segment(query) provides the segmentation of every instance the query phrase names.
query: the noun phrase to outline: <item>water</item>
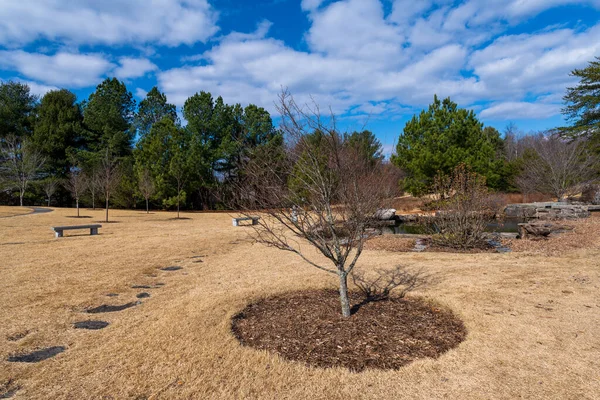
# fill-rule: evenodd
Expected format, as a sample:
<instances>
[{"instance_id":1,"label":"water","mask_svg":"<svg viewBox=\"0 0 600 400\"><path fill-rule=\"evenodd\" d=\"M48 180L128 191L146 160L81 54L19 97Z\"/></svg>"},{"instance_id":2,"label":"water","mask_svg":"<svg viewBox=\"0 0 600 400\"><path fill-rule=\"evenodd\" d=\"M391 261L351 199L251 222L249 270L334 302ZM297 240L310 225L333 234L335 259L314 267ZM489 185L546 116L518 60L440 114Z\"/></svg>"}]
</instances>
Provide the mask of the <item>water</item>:
<instances>
[{"instance_id":1,"label":"water","mask_svg":"<svg viewBox=\"0 0 600 400\"><path fill-rule=\"evenodd\" d=\"M487 232L508 233L518 233L518 224L527 221L520 218L506 218L502 221L498 221L496 220L487 224L486 230ZM382 228L384 234L428 234L427 230L424 225L416 223L399 223L394 226L389 226Z\"/></svg>"}]
</instances>

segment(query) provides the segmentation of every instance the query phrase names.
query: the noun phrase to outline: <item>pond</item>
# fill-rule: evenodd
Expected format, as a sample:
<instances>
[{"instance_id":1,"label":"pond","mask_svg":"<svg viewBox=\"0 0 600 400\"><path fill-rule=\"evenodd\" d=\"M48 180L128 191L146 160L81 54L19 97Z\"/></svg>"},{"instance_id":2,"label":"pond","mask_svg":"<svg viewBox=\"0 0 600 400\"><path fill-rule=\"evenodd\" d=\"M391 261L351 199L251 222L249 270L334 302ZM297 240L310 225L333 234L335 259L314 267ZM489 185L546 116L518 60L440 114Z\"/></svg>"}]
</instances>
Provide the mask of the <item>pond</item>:
<instances>
[{"instance_id":1,"label":"pond","mask_svg":"<svg viewBox=\"0 0 600 400\"><path fill-rule=\"evenodd\" d=\"M511 233L518 233L518 223L528 222L527 220L520 218L506 218L501 221L495 220L487 224L486 232ZM426 227L421 224L412 222L406 223L399 222L395 225L382 228L383 234L424 234L428 233Z\"/></svg>"}]
</instances>

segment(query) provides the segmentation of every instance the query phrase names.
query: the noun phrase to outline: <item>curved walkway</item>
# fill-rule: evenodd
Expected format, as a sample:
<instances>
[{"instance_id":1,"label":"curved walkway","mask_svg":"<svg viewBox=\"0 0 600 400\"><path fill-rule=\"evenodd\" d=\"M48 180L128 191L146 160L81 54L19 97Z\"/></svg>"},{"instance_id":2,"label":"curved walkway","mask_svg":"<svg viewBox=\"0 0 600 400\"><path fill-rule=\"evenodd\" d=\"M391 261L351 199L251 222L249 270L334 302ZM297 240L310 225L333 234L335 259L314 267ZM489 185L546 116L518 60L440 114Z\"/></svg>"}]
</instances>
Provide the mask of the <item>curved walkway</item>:
<instances>
[{"instance_id":1,"label":"curved walkway","mask_svg":"<svg viewBox=\"0 0 600 400\"><path fill-rule=\"evenodd\" d=\"M32 207L30 208L34 211L31 213L25 215L39 214L48 213L53 211L53 210L49 208L37 207Z\"/></svg>"}]
</instances>

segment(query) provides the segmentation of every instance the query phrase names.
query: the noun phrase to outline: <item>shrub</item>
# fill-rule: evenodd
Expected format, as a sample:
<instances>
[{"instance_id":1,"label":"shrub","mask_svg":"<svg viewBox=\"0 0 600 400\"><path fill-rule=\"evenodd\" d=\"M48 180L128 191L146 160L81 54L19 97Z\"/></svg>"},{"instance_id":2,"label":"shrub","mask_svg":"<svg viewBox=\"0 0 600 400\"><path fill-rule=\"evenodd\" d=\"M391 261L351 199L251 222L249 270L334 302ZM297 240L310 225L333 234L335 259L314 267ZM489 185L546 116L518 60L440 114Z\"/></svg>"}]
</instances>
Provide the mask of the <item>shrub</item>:
<instances>
[{"instance_id":1,"label":"shrub","mask_svg":"<svg viewBox=\"0 0 600 400\"><path fill-rule=\"evenodd\" d=\"M489 246L486 240L485 230L488 223L493 218L496 211L485 181L484 177L475 173L464 164L459 164L448 177L440 174L434 179L435 204L437 211L431 222L430 227L432 231L432 241L435 245L459 249L485 248Z\"/></svg>"}]
</instances>

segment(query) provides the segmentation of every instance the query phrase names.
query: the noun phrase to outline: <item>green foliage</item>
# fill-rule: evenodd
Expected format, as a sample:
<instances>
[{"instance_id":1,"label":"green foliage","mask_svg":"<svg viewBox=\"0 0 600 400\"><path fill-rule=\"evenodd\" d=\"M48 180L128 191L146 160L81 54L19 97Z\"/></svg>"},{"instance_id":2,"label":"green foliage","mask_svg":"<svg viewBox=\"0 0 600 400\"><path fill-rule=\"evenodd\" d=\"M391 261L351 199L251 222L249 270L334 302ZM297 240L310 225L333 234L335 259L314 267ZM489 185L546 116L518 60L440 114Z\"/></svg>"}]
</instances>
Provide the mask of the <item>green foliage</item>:
<instances>
[{"instance_id":1,"label":"green foliage","mask_svg":"<svg viewBox=\"0 0 600 400\"><path fill-rule=\"evenodd\" d=\"M148 170L157 189L157 197L166 197L172 195L173 191L169 173L171 158L171 139L178 128L170 118L167 117L162 120L154 124L148 134L140 138L136 145L136 149L134 150L135 166L138 177L142 174L144 170Z\"/></svg>"},{"instance_id":2,"label":"green foliage","mask_svg":"<svg viewBox=\"0 0 600 400\"><path fill-rule=\"evenodd\" d=\"M492 128L483 129L483 125L476 117L473 111L458 108L457 104L447 98L441 101L435 96L432 104L418 116L414 116L406 125L397 145L396 153L391 160L407 174L404 184L407 191L417 195L427 192L438 172L448 175L460 162L469 166L476 172L486 177L490 187L501 188L504 179L501 174L504 161L500 155L502 141L498 131Z\"/></svg>"},{"instance_id":3,"label":"green foliage","mask_svg":"<svg viewBox=\"0 0 600 400\"><path fill-rule=\"evenodd\" d=\"M577 86L568 88L567 93L564 97L565 107L562 112L573 125L561 129L563 134L571 136L580 136L582 135L594 138L596 142L600 141L600 58L596 56L596 61L591 61L586 68L573 70L571 76L579 78L579 83Z\"/></svg>"},{"instance_id":4,"label":"green foliage","mask_svg":"<svg viewBox=\"0 0 600 400\"><path fill-rule=\"evenodd\" d=\"M145 99L140 102L134 121L134 124L138 132L139 138L146 136L150 131L153 125L167 117L177 123L178 119L175 105L168 103L165 94L160 92L157 87L153 87L147 94Z\"/></svg>"},{"instance_id":5,"label":"green foliage","mask_svg":"<svg viewBox=\"0 0 600 400\"><path fill-rule=\"evenodd\" d=\"M361 132L353 132L350 134L344 134L344 140L349 146L357 151L360 155L364 157L372 163L376 163L382 161L384 157L382 151L382 144L371 131L365 130Z\"/></svg>"},{"instance_id":6,"label":"green foliage","mask_svg":"<svg viewBox=\"0 0 600 400\"><path fill-rule=\"evenodd\" d=\"M11 134L18 137L23 137L31 135L34 123L38 97L30 93L30 89L27 85L17 82L10 81L6 82L0 82L0 139L4 139Z\"/></svg>"},{"instance_id":7,"label":"green foliage","mask_svg":"<svg viewBox=\"0 0 600 400\"><path fill-rule=\"evenodd\" d=\"M169 210L177 209L178 202L180 207L185 207L186 203L187 195L185 191L183 191L179 194L179 198L177 195L166 198L162 200L162 205L164 209Z\"/></svg>"},{"instance_id":8,"label":"green foliage","mask_svg":"<svg viewBox=\"0 0 600 400\"><path fill-rule=\"evenodd\" d=\"M96 90L83 105L84 122L86 129L86 145L88 150L92 152L100 152L107 148L114 154L118 156L124 156L130 154L134 133L132 126L135 109L135 101L131 93L127 90L126 85L115 78L108 78L97 86Z\"/></svg>"},{"instance_id":9,"label":"green foliage","mask_svg":"<svg viewBox=\"0 0 600 400\"><path fill-rule=\"evenodd\" d=\"M70 157L80 145L81 141L83 116L75 95L66 89L47 92L39 104L38 115L35 125L33 136L33 142L36 147L47 160L46 167L47 172L62 178L66 177L71 166Z\"/></svg>"}]
</instances>

